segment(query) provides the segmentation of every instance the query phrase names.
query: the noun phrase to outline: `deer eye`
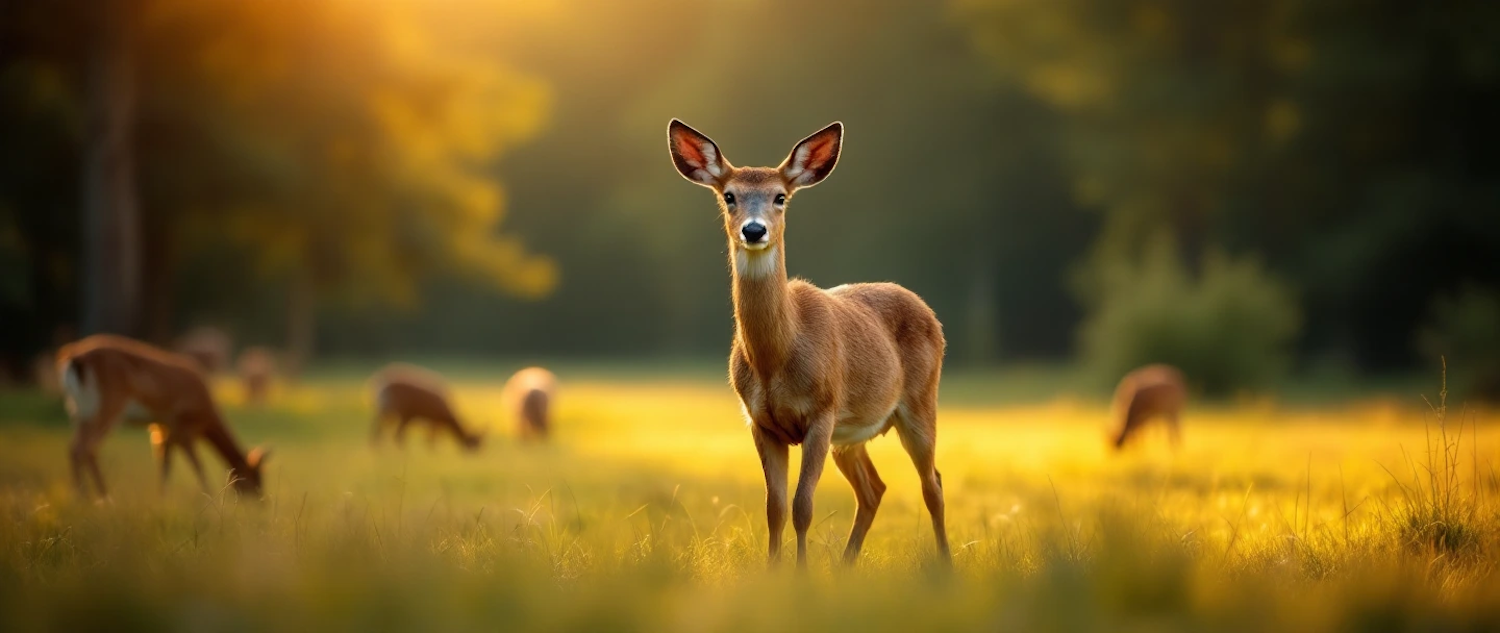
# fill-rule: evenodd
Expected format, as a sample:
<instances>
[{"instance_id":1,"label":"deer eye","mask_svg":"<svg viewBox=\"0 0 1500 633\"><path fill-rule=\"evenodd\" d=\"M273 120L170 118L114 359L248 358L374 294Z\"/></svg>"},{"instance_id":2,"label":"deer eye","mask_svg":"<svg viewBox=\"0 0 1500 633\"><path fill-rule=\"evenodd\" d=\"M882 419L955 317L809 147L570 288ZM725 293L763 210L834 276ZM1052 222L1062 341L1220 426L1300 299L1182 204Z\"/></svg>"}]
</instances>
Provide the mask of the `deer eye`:
<instances>
[{"instance_id":1,"label":"deer eye","mask_svg":"<svg viewBox=\"0 0 1500 633\"><path fill-rule=\"evenodd\" d=\"M726 203L727 204L731 205L735 204L735 197L733 193L729 192L726 192L723 194L723 198Z\"/></svg>"},{"instance_id":2,"label":"deer eye","mask_svg":"<svg viewBox=\"0 0 1500 633\"><path fill-rule=\"evenodd\" d=\"M774 203L779 206L786 204L786 196L784 193L780 193L775 196Z\"/></svg>"}]
</instances>

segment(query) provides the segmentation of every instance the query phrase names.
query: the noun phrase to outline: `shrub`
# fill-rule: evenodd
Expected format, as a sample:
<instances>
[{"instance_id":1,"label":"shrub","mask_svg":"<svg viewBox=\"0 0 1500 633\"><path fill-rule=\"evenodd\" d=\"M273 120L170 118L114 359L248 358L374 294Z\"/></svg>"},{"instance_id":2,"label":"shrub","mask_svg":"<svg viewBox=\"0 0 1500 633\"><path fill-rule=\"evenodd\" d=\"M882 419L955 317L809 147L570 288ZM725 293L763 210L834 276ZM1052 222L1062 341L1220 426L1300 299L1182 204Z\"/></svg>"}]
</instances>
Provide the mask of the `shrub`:
<instances>
[{"instance_id":1,"label":"shrub","mask_svg":"<svg viewBox=\"0 0 1500 633\"><path fill-rule=\"evenodd\" d=\"M1195 389L1211 396L1266 386L1280 376L1289 364L1290 346L1300 326L1299 312L1288 290L1251 258L1236 259L1216 250L1205 255L1198 276L1187 272L1171 239L1158 239L1148 247L1138 263L1115 264L1101 273L1096 305L1079 329L1084 365L1099 378L1114 381L1140 365L1161 362L1179 367Z\"/></svg>"},{"instance_id":2,"label":"shrub","mask_svg":"<svg viewBox=\"0 0 1500 633\"><path fill-rule=\"evenodd\" d=\"M1448 381L1455 396L1459 398L1500 402L1500 291L1470 286L1453 296L1441 296L1434 300L1428 311L1428 323L1419 333L1417 343L1422 354L1435 365L1446 359Z\"/></svg>"}]
</instances>

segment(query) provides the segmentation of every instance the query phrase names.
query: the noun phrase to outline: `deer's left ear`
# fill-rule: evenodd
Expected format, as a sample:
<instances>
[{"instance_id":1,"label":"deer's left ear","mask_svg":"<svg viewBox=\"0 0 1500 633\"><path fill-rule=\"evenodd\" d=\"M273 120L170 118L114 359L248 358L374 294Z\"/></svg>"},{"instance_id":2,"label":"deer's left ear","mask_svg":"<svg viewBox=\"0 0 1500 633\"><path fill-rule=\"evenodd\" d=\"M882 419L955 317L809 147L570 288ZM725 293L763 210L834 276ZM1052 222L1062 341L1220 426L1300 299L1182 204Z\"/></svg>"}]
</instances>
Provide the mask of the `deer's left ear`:
<instances>
[{"instance_id":1,"label":"deer's left ear","mask_svg":"<svg viewBox=\"0 0 1500 633\"><path fill-rule=\"evenodd\" d=\"M843 127L841 122L834 122L823 129L809 136L798 143L780 167L781 174L793 188L812 187L830 175L837 163L841 147Z\"/></svg>"},{"instance_id":2,"label":"deer's left ear","mask_svg":"<svg viewBox=\"0 0 1500 633\"><path fill-rule=\"evenodd\" d=\"M669 125L669 148L674 164L681 175L690 181L708 187L718 187L729 174L732 168L712 140L706 136L674 118Z\"/></svg>"}]
</instances>

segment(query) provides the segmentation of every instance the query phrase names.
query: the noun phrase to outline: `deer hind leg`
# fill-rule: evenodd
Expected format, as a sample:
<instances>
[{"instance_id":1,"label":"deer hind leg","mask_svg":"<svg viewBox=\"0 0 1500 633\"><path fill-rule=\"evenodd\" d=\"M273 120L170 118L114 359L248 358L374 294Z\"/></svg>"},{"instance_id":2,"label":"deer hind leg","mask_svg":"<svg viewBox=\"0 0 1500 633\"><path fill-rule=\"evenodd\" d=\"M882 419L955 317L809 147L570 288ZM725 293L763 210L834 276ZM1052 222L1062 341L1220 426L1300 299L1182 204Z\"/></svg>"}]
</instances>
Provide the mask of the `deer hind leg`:
<instances>
[{"instance_id":1,"label":"deer hind leg","mask_svg":"<svg viewBox=\"0 0 1500 633\"><path fill-rule=\"evenodd\" d=\"M946 533L945 518L945 504L941 474L936 467L935 451L936 412L935 403L913 406L900 413L900 422L896 426L901 443L913 461L921 483L924 501L931 517L939 556L946 562L951 562L951 554Z\"/></svg>"},{"instance_id":2,"label":"deer hind leg","mask_svg":"<svg viewBox=\"0 0 1500 633\"><path fill-rule=\"evenodd\" d=\"M769 539L768 561L773 564L780 560L780 552L787 516L787 499L789 456L789 446L784 442L763 432L758 426L751 424L752 435L762 464L766 486L766 510Z\"/></svg>"},{"instance_id":3,"label":"deer hind leg","mask_svg":"<svg viewBox=\"0 0 1500 633\"><path fill-rule=\"evenodd\" d=\"M405 436L408 429L413 421L412 417L404 415L400 417L395 434L395 443L401 447L405 447Z\"/></svg>"},{"instance_id":4,"label":"deer hind leg","mask_svg":"<svg viewBox=\"0 0 1500 633\"><path fill-rule=\"evenodd\" d=\"M872 524L886 488L885 484L879 477L864 445L860 444L852 446L835 448L832 453L835 464L853 487L856 495L857 511L843 558L845 563L851 565L855 562L861 550L866 535Z\"/></svg>"}]
</instances>

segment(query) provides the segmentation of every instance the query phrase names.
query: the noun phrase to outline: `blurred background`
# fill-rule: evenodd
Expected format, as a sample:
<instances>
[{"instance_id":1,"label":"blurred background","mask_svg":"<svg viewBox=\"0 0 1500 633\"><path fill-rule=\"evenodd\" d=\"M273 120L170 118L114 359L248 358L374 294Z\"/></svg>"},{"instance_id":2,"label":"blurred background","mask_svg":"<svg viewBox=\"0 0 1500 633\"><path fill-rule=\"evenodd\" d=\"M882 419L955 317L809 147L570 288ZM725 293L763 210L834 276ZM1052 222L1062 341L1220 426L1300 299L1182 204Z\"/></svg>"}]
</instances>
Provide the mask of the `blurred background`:
<instances>
[{"instance_id":1,"label":"blurred background","mask_svg":"<svg viewBox=\"0 0 1500 633\"><path fill-rule=\"evenodd\" d=\"M836 119L849 129L837 175L790 210L789 269L821 286L878 279L899 282L923 295L946 325L950 367L1062 367L1105 384L1144 362L1177 363L1203 394L1236 395L1313 377L1356 384L1436 369L1446 354L1451 386L1471 397L1500 396L1500 92L1500 3L1471 0L1437 3L1282 0L987 0L824 2L745 0L606 2L579 0L0 0L0 371L8 382L33 380L34 359L70 337L111 330L168 345L192 327L218 327L241 345L270 345L300 365L311 359L428 356L722 361L732 333L725 239L710 196L674 173L665 149L665 123L675 115L714 138L735 165L776 165L795 141Z\"/></svg>"}]
</instances>

